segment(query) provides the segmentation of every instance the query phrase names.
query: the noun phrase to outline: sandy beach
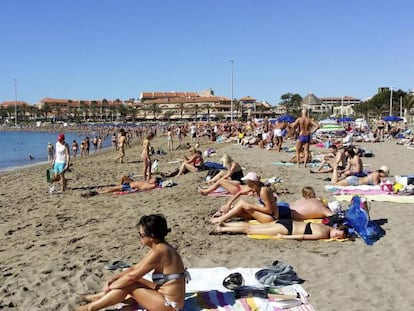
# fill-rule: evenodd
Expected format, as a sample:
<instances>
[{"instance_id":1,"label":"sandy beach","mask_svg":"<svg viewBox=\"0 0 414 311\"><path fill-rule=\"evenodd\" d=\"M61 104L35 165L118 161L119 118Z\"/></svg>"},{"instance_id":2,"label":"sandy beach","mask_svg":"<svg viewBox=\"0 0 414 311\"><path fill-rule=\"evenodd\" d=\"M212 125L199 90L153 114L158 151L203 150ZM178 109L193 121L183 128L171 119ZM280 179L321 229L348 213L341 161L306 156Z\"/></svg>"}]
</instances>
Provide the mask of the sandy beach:
<instances>
[{"instance_id":1,"label":"sandy beach","mask_svg":"<svg viewBox=\"0 0 414 311\"><path fill-rule=\"evenodd\" d=\"M124 195L99 195L84 199L80 194L105 186L115 185L122 174L141 174L140 147L137 140L131 149L126 149L126 163L116 164L113 160L116 151L105 151L83 158L72 159L72 172L66 175L69 179L68 190L61 194L49 194L45 176L46 164L0 174L0 274L0 310L73 310L76 305L76 293L98 291L103 281L113 273L102 268L117 259L136 264L147 250L142 247L134 226L142 214L164 213L172 230L166 239L179 250L187 267L196 268L225 266L229 268L244 267L263 267L281 259L293 266L300 277L307 281L302 285L310 293L310 301L316 310L410 310L414 304L414 270L412 266L414 255L414 236L409 220L414 217L414 205L383 202L371 202L371 219L385 219L386 236L372 246L368 246L360 239L345 242L257 240L241 235L208 235L213 228L208 217L227 201L229 197L212 197L199 195L196 188L204 179L206 172L188 174L172 179L178 184L174 187ZM202 140L200 149L215 148L217 154L205 160L218 162L224 153L229 154L245 168L244 172L255 171L264 178L276 176L284 180L282 186L291 192L278 197L283 201L292 202L300 197L302 186L313 186L318 195L333 200L323 187L329 174L309 174L309 168L275 165L271 162L286 161L292 157L293 153L269 151L256 147L248 148L232 143L210 144ZM389 140L382 143L361 143L362 148L373 151L375 157L362 159L369 169L374 170L385 164L389 166L392 175L414 173L414 151ZM154 155L152 159L159 159L160 171L170 171L178 165L174 161L182 159L186 151L178 150L162 155ZM153 147L167 150L165 137L154 139ZM311 146L314 154L327 151ZM291 146L295 142L287 141L284 146ZM348 203L342 202L344 208Z\"/></svg>"}]
</instances>

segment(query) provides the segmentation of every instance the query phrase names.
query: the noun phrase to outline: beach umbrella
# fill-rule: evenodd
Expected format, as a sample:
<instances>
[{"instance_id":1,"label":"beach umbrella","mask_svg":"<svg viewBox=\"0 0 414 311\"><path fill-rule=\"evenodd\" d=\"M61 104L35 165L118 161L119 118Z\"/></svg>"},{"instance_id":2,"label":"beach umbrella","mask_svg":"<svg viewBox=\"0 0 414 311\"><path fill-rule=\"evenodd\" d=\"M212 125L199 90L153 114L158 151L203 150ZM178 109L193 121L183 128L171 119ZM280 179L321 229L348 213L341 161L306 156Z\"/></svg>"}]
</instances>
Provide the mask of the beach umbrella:
<instances>
[{"instance_id":1,"label":"beach umbrella","mask_svg":"<svg viewBox=\"0 0 414 311\"><path fill-rule=\"evenodd\" d=\"M338 121L341 122L353 122L354 120L353 118L349 117L341 117L343 118L339 118Z\"/></svg>"},{"instance_id":2,"label":"beach umbrella","mask_svg":"<svg viewBox=\"0 0 414 311\"><path fill-rule=\"evenodd\" d=\"M296 119L296 118L290 115L284 115L280 116L277 120L279 122L284 122L293 123Z\"/></svg>"},{"instance_id":3,"label":"beach umbrella","mask_svg":"<svg viewBox=\"0 0 414 311\"><path fill-rule=\"evenodd\" d=\"M319 121L318 123L321 125L328 124L337 124L337 120L336 119L332 119L328 118L329 119L324 119Z\"/></svg>"},{"instance_id":4,"label":"beach umbrella","mask_svg":"<svg viewBox=\"0 0 414 311\"><path fill-rule=\"evenodd\" d=\"M386 116L382 118L384 121L389 122L393 122L402 121L403 119L403 118L396 116L389 115L391 116Z\"/></svg>"}]
</instances>

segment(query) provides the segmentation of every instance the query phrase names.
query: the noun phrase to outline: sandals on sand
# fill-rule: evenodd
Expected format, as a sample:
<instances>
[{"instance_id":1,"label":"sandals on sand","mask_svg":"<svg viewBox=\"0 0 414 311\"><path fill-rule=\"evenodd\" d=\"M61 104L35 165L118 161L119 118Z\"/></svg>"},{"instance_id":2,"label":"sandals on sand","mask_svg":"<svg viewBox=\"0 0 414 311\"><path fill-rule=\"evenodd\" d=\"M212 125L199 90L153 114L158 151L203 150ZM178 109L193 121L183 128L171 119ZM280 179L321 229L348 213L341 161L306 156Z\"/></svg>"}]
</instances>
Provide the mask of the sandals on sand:
<instances>
[{"instance_id":1,"label":"sandals on sand","mask_svg":"<svg viewBox=\"0 0 414 311\"><path fill-rule=\"evenodd\" d=\"M123 269L131 267L131 265L130 264L123 261L115 261L111 264L105 265L104 268L108 270L112 270Z\"/></svg>"}]
</instances>

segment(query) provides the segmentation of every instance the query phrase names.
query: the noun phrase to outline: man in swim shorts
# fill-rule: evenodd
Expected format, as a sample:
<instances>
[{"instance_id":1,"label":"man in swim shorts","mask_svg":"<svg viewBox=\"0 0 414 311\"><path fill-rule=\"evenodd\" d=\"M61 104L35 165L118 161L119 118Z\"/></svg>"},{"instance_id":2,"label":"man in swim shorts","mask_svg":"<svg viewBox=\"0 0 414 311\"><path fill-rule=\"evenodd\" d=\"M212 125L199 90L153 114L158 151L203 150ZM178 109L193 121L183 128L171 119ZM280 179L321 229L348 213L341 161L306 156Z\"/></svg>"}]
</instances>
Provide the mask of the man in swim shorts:
<instances>
[{"instance_id":1,"label":"man in swim shorts","mask_svg":"<svg viewBox=\"0 0 414 311\"><path fill-rule=\"evenodd\" d=\"M304 155L304 167L306 167L309 156L309 150L311 138L311 134L315 132L319 128L319 124L310 118L308 116L308 112L307 108L303 108L301 117L298 117L293 124L292 127L298 134L296 146L296 158L297 166L300 167L300 152L303 147Z\"/></svg>"}]
</instances>

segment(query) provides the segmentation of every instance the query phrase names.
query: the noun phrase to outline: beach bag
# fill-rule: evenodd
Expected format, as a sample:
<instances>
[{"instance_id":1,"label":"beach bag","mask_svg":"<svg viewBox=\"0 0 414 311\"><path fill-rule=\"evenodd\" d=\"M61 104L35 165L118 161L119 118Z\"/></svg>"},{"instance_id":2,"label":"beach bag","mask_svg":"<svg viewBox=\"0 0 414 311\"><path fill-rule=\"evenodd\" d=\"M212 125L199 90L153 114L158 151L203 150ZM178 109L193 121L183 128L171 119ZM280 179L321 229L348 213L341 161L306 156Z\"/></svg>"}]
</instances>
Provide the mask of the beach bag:
<instances>
[{"instance_id":1,"label":"beach bag","mask_svg":"<svg viewBox=\"0 0 414 311\"><path fill-rule=\"evenodd\" d=\"M377 224L369 219L369 217L365 203L359 196L354 196L351 201L351 203L346 213L346 224L352 228L364 241L368 245L372 245L378 240L385 235L385 231Z\"/></svg>"},{"instance_id":2,"label":"beach bag","mask_svg":"<svg viewBox=\"0 0 414 311\"><path fill-rule=\"evenodd\" d=\"M159 164L157 160L155 160L152 164L151 168L151 172L154 173L158 173L159 171Z\"/></svg>"},{"instance_id":3,"label":"beach bag","mask_svg":"<svg viewBox=\"0 0 414 311\"><path fill-rule=\"evenodd\" d=\"M213 167L208 169L208 172L205 179L208 181L215 177L218 173L219 174L221 170Z\"/></svg>"}]
</instances>

